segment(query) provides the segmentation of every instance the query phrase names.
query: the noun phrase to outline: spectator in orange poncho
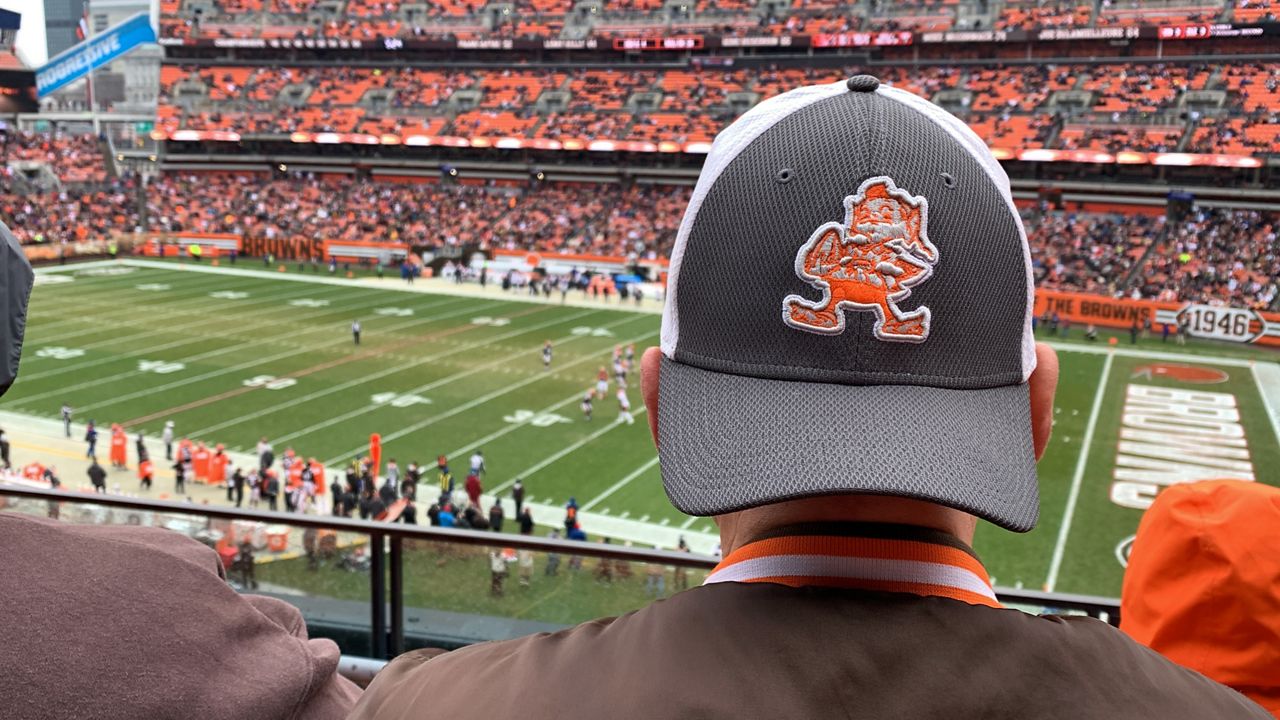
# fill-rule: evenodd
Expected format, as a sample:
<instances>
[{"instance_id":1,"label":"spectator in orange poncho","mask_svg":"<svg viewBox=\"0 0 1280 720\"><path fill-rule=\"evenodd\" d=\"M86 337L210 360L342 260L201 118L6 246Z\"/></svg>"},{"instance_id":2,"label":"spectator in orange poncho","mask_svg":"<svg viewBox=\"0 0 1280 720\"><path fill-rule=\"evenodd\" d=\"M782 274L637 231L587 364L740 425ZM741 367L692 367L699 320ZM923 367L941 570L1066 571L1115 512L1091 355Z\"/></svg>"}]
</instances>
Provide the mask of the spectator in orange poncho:
<instances>
[{"instance_id":1,"label":"spectator in orange poncho","mask_svg":"<svg viewBox=\"0 0 1280 720\"><path fill-rule=\"evenodd\" d=\"M1242 693L1280 719L1280 489L1257 482L1218 480L1171 486L1161 492L1140 523L1122 588L1121 629L1138 641L1174 661Z\"/></svg>"}]
</instances>

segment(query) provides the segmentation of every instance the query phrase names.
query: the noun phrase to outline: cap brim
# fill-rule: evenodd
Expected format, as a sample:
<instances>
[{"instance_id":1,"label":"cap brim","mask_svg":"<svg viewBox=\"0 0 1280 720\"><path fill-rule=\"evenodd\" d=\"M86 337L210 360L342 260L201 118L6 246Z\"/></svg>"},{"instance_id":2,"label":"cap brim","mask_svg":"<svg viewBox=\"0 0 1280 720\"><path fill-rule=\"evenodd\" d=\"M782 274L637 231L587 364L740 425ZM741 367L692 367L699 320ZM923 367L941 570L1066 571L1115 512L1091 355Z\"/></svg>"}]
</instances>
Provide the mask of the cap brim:
<instances>
[{"instance_id":1,"label":"cap brim","mask_svg":"<svg viewBox=\"0 0 1280 720\"><path fill-rule=\"evenodd\" d=\"M1025 532L1036 526L1039 504L1027 384L965 390L905 385L850 385L765 379L709 371L662 357L658 417L659 453L665 489L672 503L684 513L700 516L715 515L790 499L831 494L891 495L930 501L970 513L1012 531Z\"/></svg>"}]
</instances>

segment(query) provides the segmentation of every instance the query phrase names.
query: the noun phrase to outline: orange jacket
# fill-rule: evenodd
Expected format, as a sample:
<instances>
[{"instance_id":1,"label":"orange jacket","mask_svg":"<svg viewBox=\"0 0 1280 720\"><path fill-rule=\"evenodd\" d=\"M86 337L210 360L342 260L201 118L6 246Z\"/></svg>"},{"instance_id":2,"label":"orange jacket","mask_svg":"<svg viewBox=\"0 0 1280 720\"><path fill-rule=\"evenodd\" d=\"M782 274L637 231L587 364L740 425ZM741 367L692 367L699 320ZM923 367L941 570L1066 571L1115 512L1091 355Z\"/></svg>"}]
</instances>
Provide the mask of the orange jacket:
<instances>
[{"instance_id":1,"label":"orange jacket","mask_svg":"<svg viewBox=\"0 0 1280 720\"><path fill-rule=\"evenodd\" d=\"M138 476L139 480L145 479L153 473L153 463L148 459L139 463L138 470Z\"/></svg>"},{"instance_id":2,"label":"orange jacket","mask_svg":"<svg viewBox=\"0 0 1280 720\"><path fill-rule=\"evenodd\" d=\"M110 460L113 464L122 465L126 464L127 454L127 438L124 432L116 426L112 431L111 440Z\"/></svg>"},{"instance_id":3,"label":"orange jacket","mask_svg":"<svg viewBox=\"0 0 1280 720\"><path fill-rule=\"evenodd\" d=\"M197 479L205 480L209 480L210 462L211 453L203 443L199 443L193 453L192 457L194 474Z\"/></svg>"},{"instance_id":4,"label":"orange jacket","mask_svg":"<svg viewBox=\"0 0 1280 720\"><path fill-rule=\"evenodd\" d=\"M1138 641L1182 665L1241 692L1280 719L1280 489L1257 482L1218 480L1172 486L1162 491L1141 520L1122 587L1121 629Z\"/></svg>"},{"instance_id":5,"label":"orange jacket","mask_svg":"<svg viewBox=\"0 0 1280 720\"><path fill-rule=\"evenodd\" d=\"M313 481L315 485L315 490L317 495L322 495L327 491L324 470L324 466L317 461L311 460L309 465L313 476Z\"/></svg>"},{"instance_id":6,"label":"orange jacket","mask_svg":"<svg viewBox=\"0 0 1280 720\"><path fill-rule=\"evenodd\" d=\"M226 477L226 470L228 463L228 458L219 447L209 459L208 464L209 473L208 478L210 483L217 484L221 484L225 483Z\"/></svg>"}]
</instances>

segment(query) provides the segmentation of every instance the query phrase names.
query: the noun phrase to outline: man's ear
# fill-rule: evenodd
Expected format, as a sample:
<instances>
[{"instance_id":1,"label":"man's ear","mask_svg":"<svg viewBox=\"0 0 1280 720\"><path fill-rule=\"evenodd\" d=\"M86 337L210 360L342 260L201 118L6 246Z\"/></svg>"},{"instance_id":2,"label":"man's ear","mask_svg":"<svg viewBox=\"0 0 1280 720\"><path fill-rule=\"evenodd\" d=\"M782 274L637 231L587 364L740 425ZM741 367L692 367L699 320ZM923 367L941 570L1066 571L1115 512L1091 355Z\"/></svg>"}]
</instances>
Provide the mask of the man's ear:
<instances>
[{"instance_id":1,"label":"man's ear","mask_svg":"<svg viewBox=\"0 0 1280 720\"><path fill-rule=\"evenodd\" d=\"M1044 343L1036 343L1037 366L1029 378L1030 407L1034 450L1037 461L1043 456L1052 432L1055 394L1059 376L1058 358L1053 348Z\"/></svg>"},{"instance_id":2,"label":"man's ear","mask_svg":"<svg viewBox=\"0 0 1280 720\"><path fill-rule=\"evenodd\" d=\"M659 347L650 347L644 352L641 362L641 384L643 400L647 410L648 421L656 448L658 444L658 402L660 366L662 356Z\"/></svg>"}]
</instances>

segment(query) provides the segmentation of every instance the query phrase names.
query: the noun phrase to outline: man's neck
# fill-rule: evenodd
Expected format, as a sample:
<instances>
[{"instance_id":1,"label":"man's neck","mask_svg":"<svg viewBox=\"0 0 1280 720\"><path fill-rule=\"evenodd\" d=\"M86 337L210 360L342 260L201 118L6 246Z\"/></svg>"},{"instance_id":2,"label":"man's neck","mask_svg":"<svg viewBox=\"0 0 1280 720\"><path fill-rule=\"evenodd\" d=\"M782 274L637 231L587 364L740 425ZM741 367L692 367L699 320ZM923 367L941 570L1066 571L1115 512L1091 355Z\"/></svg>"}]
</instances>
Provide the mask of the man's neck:
<instances>
[{"instance_id":1,"label":"man's neck","mask_svg":"<svg viewBox=\"0 0 1280 720\"><path fill-rule=\"evenodd\" d=\"M929 502L886 496L844 495L807 498L763 506L716 517L720 529L722 553L725 557L742 546L761 539L778 536L789 528L827 524L863 523L911 526L939 532L953 537L967 547L972 545L976 522L972 515Z\"/></svg>"}]
</instances>

